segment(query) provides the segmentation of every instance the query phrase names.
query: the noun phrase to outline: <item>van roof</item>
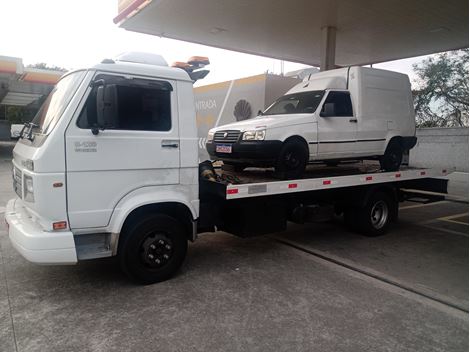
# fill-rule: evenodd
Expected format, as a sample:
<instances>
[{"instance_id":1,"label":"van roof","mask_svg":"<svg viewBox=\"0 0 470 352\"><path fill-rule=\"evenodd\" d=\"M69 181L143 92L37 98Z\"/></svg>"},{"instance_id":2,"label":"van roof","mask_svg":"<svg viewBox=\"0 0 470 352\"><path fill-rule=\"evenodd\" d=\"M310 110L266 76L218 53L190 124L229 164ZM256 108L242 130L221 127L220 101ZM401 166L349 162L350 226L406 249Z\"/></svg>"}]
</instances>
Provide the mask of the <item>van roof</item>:
<instances>
[{"instance_id":1,"label":"van roof","mask_svg":"<svg viewBox=\"0 0 470 352\"><path fill-rule=\"evenodd\" d=\"M347 89L348 81L348 72L355 72L359 75L359 71L368 71L381 76L392 77L397 77L408 80L408 76L404 74L392 71L366 67L354 66L325 71L313 74L306 80L298 84L285 94L289 94L306 91L333 89Z\"/></svg>"}]
</instances>

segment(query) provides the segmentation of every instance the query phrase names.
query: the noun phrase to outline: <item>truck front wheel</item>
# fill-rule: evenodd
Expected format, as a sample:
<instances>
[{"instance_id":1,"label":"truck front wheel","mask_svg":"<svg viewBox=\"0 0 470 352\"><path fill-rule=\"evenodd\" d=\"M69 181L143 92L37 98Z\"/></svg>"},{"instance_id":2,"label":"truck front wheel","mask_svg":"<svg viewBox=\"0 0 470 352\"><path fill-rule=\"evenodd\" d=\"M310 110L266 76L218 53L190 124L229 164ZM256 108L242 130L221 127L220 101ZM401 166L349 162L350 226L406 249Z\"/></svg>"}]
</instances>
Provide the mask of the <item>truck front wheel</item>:
<instances>
[{"instance_id":1,"label":"truck front wheel","mask_svg":"<svg viewBox=\"0 0 470 352\"><path fill-rule=\"evenodd\" d=\"M161 214L156 215L149 215L127 226L121 233L121 237L118 252L120 262L122 270L132 279L142 284L150 284L163 281L170 278L175 274L182 264L185 258L187 251L187 240L182 224L172 217Z\"/></svg>"}]
</instances>

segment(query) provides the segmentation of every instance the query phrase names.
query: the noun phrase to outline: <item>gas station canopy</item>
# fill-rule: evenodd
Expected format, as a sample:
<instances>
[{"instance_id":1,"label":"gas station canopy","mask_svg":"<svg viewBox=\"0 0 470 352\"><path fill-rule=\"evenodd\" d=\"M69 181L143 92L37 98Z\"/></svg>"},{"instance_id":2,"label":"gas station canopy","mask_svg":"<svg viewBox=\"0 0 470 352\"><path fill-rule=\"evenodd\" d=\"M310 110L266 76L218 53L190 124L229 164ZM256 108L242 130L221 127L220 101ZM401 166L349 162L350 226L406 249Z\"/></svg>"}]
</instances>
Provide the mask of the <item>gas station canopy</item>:
<instances>
[{"instance_id":1,"label":"gas station canopy","mask_svg":"<svg viewBox=\"0 0 470 352\"><path fill-rule=\"evenodd\" d=\"M119 0L119 15L113 20L127 30L139 32L284 60L314 65L330 60L334 66L370 64L468 47L468 0L413 0L409 1L389 0L292 0L288 1L274 0L201 0L189 2L185 0Z\"/></svg>"}]
</instances>

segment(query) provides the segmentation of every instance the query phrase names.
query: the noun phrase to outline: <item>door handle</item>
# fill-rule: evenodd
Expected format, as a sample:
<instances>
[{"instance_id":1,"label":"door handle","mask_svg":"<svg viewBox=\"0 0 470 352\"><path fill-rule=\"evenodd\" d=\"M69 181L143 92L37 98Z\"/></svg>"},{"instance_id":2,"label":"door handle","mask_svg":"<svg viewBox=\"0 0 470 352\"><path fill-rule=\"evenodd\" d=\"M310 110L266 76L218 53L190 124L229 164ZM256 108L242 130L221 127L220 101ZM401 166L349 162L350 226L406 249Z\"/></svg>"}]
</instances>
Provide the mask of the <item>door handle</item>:
<instances>
[{"instance_id":1,"label":"door handle","mask_svg":"<svg viewBox=\"0 0 470 352\"><path fill-rule=\"evenodd\" d=\"M178 148L178 143L172 142L162 142L161 146L164 148Z\"/></svg>"},{"instance_id":2,"label":"door handle","mask_svg":"<svg viewBox=\"0 0 470 352\"><path fill-rule=\"evenodd\" d=\"M350 119L349 122L356 123L359 121L356 119Z\"/></svg>"}]
</instances>

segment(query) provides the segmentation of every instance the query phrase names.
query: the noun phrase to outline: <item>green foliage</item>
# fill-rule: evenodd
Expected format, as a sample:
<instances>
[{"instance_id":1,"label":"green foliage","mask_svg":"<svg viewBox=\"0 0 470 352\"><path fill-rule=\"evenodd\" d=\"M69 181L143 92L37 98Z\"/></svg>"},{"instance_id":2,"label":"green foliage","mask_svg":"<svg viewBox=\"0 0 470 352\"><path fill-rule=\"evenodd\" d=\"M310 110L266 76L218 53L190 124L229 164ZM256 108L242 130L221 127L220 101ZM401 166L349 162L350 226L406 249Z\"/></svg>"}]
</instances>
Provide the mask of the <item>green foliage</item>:
<instances>
[{"instance_id":1,"label":"green foliage","mask_svg":"<svg viewBox=\"0 0 470 352\"><path fill-rule=\"evenodd\" d=\"M468 85L469 75L468 77L469 52L468 48L463 50L451 51L431 56L420 63L412 66L418 77L417 83L418 87L413 93L415 110L418 127L447 127L468 126L469 106L468 96L469 92Z\"/></svg>"},{"instance_id":2,"label":"green foliage","mask_svg":"<svg viewBox=\"0 0 470 352\"><path fill-rule=\"evenodd\" d=\"M27 67L31 68L35 68L48 70L61 71L67 71L67 69L53 65L49 65L41 62L42 63L31 64L33 65L28 65Z\"/></svg>"},{"instance_id":3,"label":"green foliage","mask_svg":"<svg viewBox=\"0 0 470 352\"><path fill-rule=\"evenodd\" d=\"M8 106L6 109L6 119L12 124L23 124L27 122L30 122L34 116L35 111L26 107L20 106Z\"/></svg>"}]
</instances>

